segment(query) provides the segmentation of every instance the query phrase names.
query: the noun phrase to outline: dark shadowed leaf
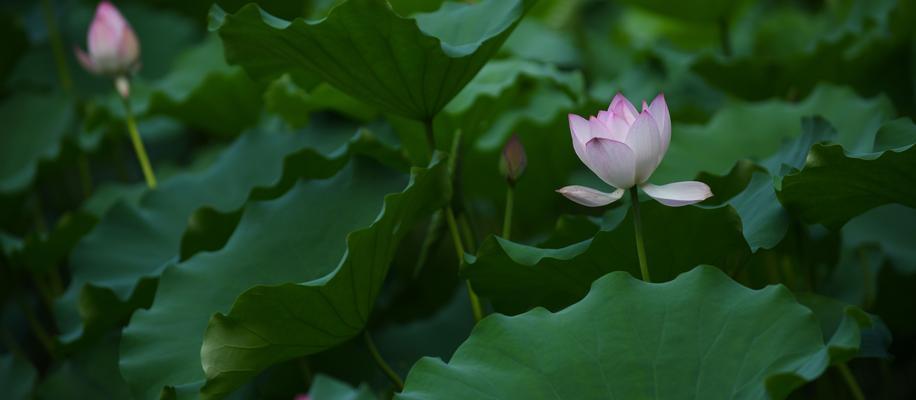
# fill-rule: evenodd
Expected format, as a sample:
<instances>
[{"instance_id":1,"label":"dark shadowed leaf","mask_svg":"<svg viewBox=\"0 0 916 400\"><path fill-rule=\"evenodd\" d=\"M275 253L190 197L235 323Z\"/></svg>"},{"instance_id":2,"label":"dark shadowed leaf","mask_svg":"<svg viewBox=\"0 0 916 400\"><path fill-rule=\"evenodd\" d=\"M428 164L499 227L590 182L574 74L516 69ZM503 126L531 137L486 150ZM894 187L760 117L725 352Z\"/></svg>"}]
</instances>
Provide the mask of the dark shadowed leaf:
<instances>
[{"instance_id":1,"label":"dark shadowed leaf","mask_svg":"<svg viewBox=\"0 0 916 400\"><path fill-rule=\"evenodd\" d=\"M463 274L469 278L478 294L491 300L497 311L516 315L538 305L555 311L577 301L585 295L594 280L612 271L626 271L635 276L640 276L633 231L632 215L628 214L626 218L612 230L598 232L593 238L559 249L547 249L519 244L496 237L491 237L484 241L476 257L468 257ZM675 208L663 206L653 201L642 203L642 215L649 268L654 281L667 281L699 264L714 264L729 272L742 265L749 254L749 248L742 235L740 219L730 206L708 209L691 206Z\"/></svg>"}]
</instances>

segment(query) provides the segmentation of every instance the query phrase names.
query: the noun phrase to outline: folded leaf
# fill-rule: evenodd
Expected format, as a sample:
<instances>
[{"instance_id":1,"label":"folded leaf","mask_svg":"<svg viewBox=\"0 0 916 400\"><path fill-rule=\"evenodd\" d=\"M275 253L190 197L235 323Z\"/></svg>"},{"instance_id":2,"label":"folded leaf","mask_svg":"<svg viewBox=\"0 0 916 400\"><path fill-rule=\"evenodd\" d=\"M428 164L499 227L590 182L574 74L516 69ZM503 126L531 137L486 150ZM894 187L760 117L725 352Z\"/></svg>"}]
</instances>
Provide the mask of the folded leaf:
<instances>
[{"instance_id":1,"label":"folded leaf","mask_svg":"<svg viewBox=\"0 0 916 400\"><path fill-rule=\"evenodd\" d=\"M430 170L416 169L413 181L402 193L386 196L403 188L408 177L372 161L355 157L343 170L325 180L303 180L276 200L250 203L244 210L237 228L224 246L216 252L199 254L165 269L151 309L138 311L124 332L121 349L121 370L138 398L155 398L164 387L174 388L177 397L197 397L202 384L204 397L224 397L268 365L334 346L357 334L365 323L398 241L420 215L444 203L447 194L444 163L437 163ZM147 346L148 340L157 340L158 347Z\"/></svg>"},{"instance_id":2,"label":"folded leaf","mask_svg":"<svg viewBox=\"0 0 916 400\"><path fill-rule=\"evenodd\" d=\"M324 80L343 92L385 111L420 120L431 120L464 86L497 50L533 2L529 0L489 0L474 4L447 3L437 11L406 18L397 15L386 2L373 0L348 0L332 10L329 16L319 21L295 20L291 22L282 20L268 14L255 5L246 6L234 14L228 14L217 6L210 10L211 30L218 31L224 42L228 61L242 65L254 77L269 78L291 71L298 82Z\"/></svg>"},{"instance_id":3,"label":"folded leaf","mask_svg":"<svg viewBox=\"0 0 916 400\"><path fill-rule=\"evenodd\" d=\"M335 131L325 127L317 127L302 135L267 133L253 133L244 135L228 148L214 164L202 172L182 174L165 181L154 191L147 191L136 204L122 202L113 206L94 229L78 243L70 257L72 278L68 291L56 302L55 315L65 341L74 341L89 332L101 332L108 326L123 321L135 308L148 306L151 301L156 279L166 265L179 256L182 237L195 210L205 206L225 212L235 211L251 197L258 198L271 197L286 190L300 176L326 176L332 174L345 160L353 127Z\"/></svg>"},{"instance_id":4,"label":"folded leaf","mask_svg":"<svg viewBox=\"0 0 916 400\"><path fill-rule=\"evenodd\" d=\"M801 171L787 176L782 180L781 189L778 193L779 199L787 208L796 213L807 223L819 223L833 229L839 229L850 219L880 205L894 203L916 208L916 144L911 141L907 143L898 143L899 147L879 152L863 153L849 153L840 145L817 144L813 147L808 155L805 167ZM876 142L886 142L882 137L889 130L885 126L877 133ZM916 126L909 122L909 129L916 133ZM898 127L894 124L894 136Z\"/></svg>"}]
</instances>

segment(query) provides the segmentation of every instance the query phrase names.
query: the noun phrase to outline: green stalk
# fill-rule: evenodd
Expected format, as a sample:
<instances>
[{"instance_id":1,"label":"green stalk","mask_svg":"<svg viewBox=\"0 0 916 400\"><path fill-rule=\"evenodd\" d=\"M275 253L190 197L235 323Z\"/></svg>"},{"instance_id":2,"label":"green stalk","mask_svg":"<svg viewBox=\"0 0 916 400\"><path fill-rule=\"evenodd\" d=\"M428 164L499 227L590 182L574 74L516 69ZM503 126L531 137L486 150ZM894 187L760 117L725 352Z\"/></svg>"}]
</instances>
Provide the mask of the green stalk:
<instances>
[{"instance_id":1,"label":"green stalk","mask_svg":"<svg viewBox=\"0 0 916 400\"><path fill-rule=\"evenodd\" d=\"M50 0L42 0L42 5L43 15L46 23L60 83L64 91L69 93L72 89L72 80L70 76L63 45L58 27L56 22L54 10Z\"/></svg>"},{"instance_id":2,"label":"green stalk","mask_svg":"<svg viewBox=\"0 0 916 400\"><path fill-rule=\"evenodd\" d=\"M453 209L450 204L445 209L446 220L455 248L459 269L464 266L464 249ZM461 130L457 130L453 138L451 145L448 166L449 178L453 180L457 165L457 156L460 143L461 134ZM483 315L481 304L469 281L466 285L473 315L476 323L482 319ZM427 138L431 153L435 151L435 136L433 130L433 123L432 119L427 119L424 123Z\"/></svg>"},{"instance_id":3,"label":"green stalk","mask_svg":"<svg viewBox=\"0 0 916 400\"><path fill-rule=\"evenodd\" d=\"M423 243L422 243L412 275L413 279L418 278L422 270L425 266L432 248L440 240L440 229L442 226L443 214L443 210L437 210L431 217Z\"/></svg>"},{"instance_id":4,"label":"green stalk","mask_svg":"<svg viewBox=\"0 0 916 400\"><path fill-rule=\"evenodd\" d=\"M638 190L635 186L630 189L631 205L633 212L635 236L637 251L641 273L643 282L651 282L646 257L639 205Z\"/></svg>"},{"instance_id":5,"label":"green stalk","mask_svg":"<svg viewBox=\"0 0 916 400\"><path fill-rule=\"evenodd\" d=\"M848 367L845 363L840 363L835 365L842 376L852 395L854 399L859 400L865 400L865 397L853 374L851 372Z\"/></svg>"},{"instance_id":6,"label":"green stalk","mask_svg":"<svg viewBox=\"0 0 916 400\"><path fill-rule=\"evenodd\" d=\"M128 129L133 146L142 170L148 187L151 189L155 189L157 185L157 182L148 158L146 151L139 133L135 119L128 98L122 98L126 112L126 120Z\"/></svg>"},{"instance_id":7,"label":"green stalk","mask_svg":"<svg viewBox=\"0 0 916 400\"><path fill-rule=\"evenodd\" d=\"M457 220L460 231L463 239L466 244L468 252L472 253L472 254L476 252L476 241L475 236L471 230L470 225L468 221L467 212L457 215Z\"/></svg>"},{"instance_id":8,"label":"green stalk","mask_svg":"<svg viewBox=\"0 0 916 400\"><path fill-rule=\"evenodd\" d=\"M363 335L364 341L374 361L382 371L395 386L397 391L399 392L403 390L404 386L403 380L398 375L382 357L377 348L368 331L363 331Z\"/></svg>"},{"instance_id":9,"label":"green stalk","mask_svg":"<svg viewBox=\"0 0 916 400\"><path fill-rule=\"evenodd\" d=\"M512 185L508 185L506 195L506 202L502 235L503 239L509 240L511 233L511 227L513 214L514 200L514 188Z\"/></svg>"},{"instance_id":10,"label":"green stalk","mask_svg":"<svg viewBox=\"0 0 916 400\"><path fill-rule=\"evenodd\" d=\"M464 250L454 214L452 209L450 206L446 208L446 219L453 241L460 269L464 264ZM479 322L483 316L482 308L478 297L474 291L469 281L467 281L466 284L467 289L475 322Z\"/></svg>"}]
</instances>

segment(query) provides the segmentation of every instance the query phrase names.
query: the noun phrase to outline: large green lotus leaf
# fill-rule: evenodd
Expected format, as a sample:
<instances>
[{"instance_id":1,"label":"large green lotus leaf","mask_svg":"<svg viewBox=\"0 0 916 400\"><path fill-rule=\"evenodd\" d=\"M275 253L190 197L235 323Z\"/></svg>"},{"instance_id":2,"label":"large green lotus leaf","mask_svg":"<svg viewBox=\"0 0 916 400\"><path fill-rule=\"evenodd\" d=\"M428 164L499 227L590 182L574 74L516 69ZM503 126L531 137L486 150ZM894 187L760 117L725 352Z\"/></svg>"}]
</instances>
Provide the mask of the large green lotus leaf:
<instances>
[{"instance_id":1,"label":"large green lotus leaf","mask_svg":"<svg viewBox=\"0 0 916 400\"><path fill-rule=\"evenodd\" d=\"M127 317L134 308L148 305L152 298L156 278L168 263L179 255L182 237L195 210L205 206L222 211L234 211L252 196L256 198L270 197L290 186L297 176L327 176L340 167L347 150L346 143L355 128L316 125L302 134L255 132L241 136L217 161L204 171L184 173L162 182L156 190L145 192L137 203L119 202L108 211L97 226L76 246L70 258L72 278L69 289L56 304L55 315L66 342L83 336L84 330L98 331Z\"/></svg>"},{"instance_id":2,"label":"large green lotus leaf","mask_svg":"<svg viewBox=\"0 0 916 400\"><path fill-rule=\"evenodd\" d=\"M246 6L234 14L227 14L217 6L211 10L211 29L218 31L224 42L228 61L242 65L254 77L274 77L287 72L320 78L345 93L385 111L420 120L431 120L473 77L505 40L532 2L528 0L489 0L474 4L447 3L437 11L406 18L397 15L385 2L372 0L350 0L333 9L328 17L318 21L299 19L289 22L273 17L254 5Z\"/></svg>"},{"instance_id":3,"label":"large green lotus leaf","mask_svg":"<svg viewBox=\"0 0 916 400\"><path fill-rule=\"evenodd\" d=\"M74 113L72 104L67 97L56 93L42 94L21 93L17 95L7 97L0 105L0 120L4 121L3 131L0 135L0 194L11 194L21 191L30 185L35 177L39 163L44 160L52 160L59 156L61 149L61 142L69 129L73 128Z\"/></svg>"},{"instance_id":4,"label":"large green lotus leaf","mask_svg":"<svg viewBox=\"0 0 916 400\"><path fill-rule=\"evenodd\" d=\"M2 387L4 398L12 400L23 400L30 399L34 384L35 384L38 374L34 366L27 360L15 355L9 354L0 355L0 387Z\"/></svg>"},{"instance_id":5,"label":"large green lotus leaf","mask_svg":"<svg viewBox=\"0 0 916 400\"><path fill-rule=\"evenodd\" d=\"M37 388L35 398L42 399L82 398L87 399L122 399L130 397L130 391L118 369L118 352L119 334L111 333L81 349L76 354L71 354L57 365L53 366L49 373Z\"/></svg>"},{"instance_id":6,"label":"large green lotus leaf","mask_svg":"<svg viewBox=\"0 0 916 400\"><path fill-rule=\"evenodd\" d=\"M448 363L429 358L423 359L412 368L399 399L512 398L548 399L667 398L739 399L784 398L795 388L818 377L829 364L829 348L824 344L820 326L810 310L796 302L792 294L784 286L771 286L753 291L738 284L714 267L698 267L670 282L659 284L644 283L623 272L611 273L596 281L582 301L556 313L539 308L518 316L491 315L478 324L467 341L459 348Z\"/></svg>"},{"instance_id":7,"label":"large green lotus leaf","mask_svg":"<svg viewBox=\"0 0 916 400\"><path fill-rule=\"evenodd\" d=\"M820 115L832 123L838 133L836 141L848 149L870 151L877 131L893 113L893 106L886 98L880 97L865 99L859 97L850 89L827 85L821 85L807 98L797 103L774 100L752 103L739 102L722 109L706 125L682 125L674 121L670 148L651 180L660 183L691 179L702 171L717 174L727 173L736 160L748 158L759 161L769 157L778 150L784 140L797 137L802 131L798 122L803 116Z\"/></svg>"},{"instance_id":8,"label":"large green lotus leaf","mask_svg":"<svg viewBox=\"0 0 916 400\"><path fill-rule=\"evenodd\" d=\"M472 283L478 294L491 300L496 311L512 314L524 312L536 306L557 310L576 302L586 294L594 280L612 271L625 271L636 276L640 276L633 230L632 212L612 230L598 232L593 238L558 249L539 248L508 241L498 237L491 237L484 241L475 257L469 256L463 273ZM672 208L653 201L641 203L641 210L649 269L653 280L661 282L670 280L698 264L709 263L731 272L742 265L750 253L742 233L740 220L732 207L706 208L691 206Z\"/></svg>"},{"instance_id":9,"label":"large green lotus leaf","mask_svg":"<svg viewBox=\"0 0 916 400\"><path fill-rule=\"evenodd\" d=\"M897 147L878 152L852 153L845 150L843 146L822 144L815 145L808 155L804 169L783 178L778 196L784 205L808 223L818 223L834 229L839 229L851 218L880 205L894 203L916 208L916 151L913 140L906 140ZM889 139L884 138L886 132L892 132L899 140L907 137L898 135L899 121L895 121L879 131L875 143L887 143ZM911 122L903 121L908 123L911 131L916 132L916 126Z\"/></svg>"},{"instance_id":10,"label":"large green lotus leaf","mask_svg":"<svg viewBox=\"0 0 916 400\"><path fill-rule=\"evenodd\" d=\"M336 175L326 180L302 181L276 200L248 204L236 229L224 247L213 253L201 253L164 271L152 308L137 312L124 332L121 351L121 369L139 398L156 397L164 387L173 387L179 397L196 396L201 384L204 397L224 397L261 370L275 363L330 348L361 332L400 238L419 218L443 204L448 196L445 163L438 162L429 169L415 169L412 181L403 192L391 196L405 186L408 176L358 157ZM152 339L162 344L154 348L147 345Z\"/></svg>"}]
</instances>

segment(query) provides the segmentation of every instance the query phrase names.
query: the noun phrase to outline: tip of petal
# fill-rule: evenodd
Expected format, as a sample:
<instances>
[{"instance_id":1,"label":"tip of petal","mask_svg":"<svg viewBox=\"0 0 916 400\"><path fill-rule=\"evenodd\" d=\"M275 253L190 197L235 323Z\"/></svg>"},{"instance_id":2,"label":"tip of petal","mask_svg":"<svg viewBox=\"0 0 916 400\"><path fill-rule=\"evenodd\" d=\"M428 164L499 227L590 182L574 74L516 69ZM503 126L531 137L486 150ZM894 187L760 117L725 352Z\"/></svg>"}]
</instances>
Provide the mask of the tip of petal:
<instances>
[{"instance_id":1,"label":"tip of petal","mask_svg":"<svg viewBox=\"0 0 916 400\"><path fill-rule=\"evenodd\" d=\"M651 104L654 105L657 101L660 105L664 105L667 108L665 96L663 92L661 92L652 100Z\"/></svg>"},{"instance_id":2,"label":"tip of petal","mask_svg":"<svg viewBox=\"0 0 916 400\"><path fill-rule=\"evenodd\" d=\"M96 9L95 16L96 19L104 18L105 19L119 19L123 18L120 13L118 9L111 3L107 1L103 1L98 4Z\"/></svg>"},{"instance_id":3,"label":"tip of petal","mask_svg":"<svg viewBox=\"0 0 916 400\"><path fill-rule=\"evenodd\" d=\"M92 58L88 54L78 47L74 46L74 52L76 56L77 60L81 66L89 72L95 74L99 72Z\"/></svg>"}]
</instances>

